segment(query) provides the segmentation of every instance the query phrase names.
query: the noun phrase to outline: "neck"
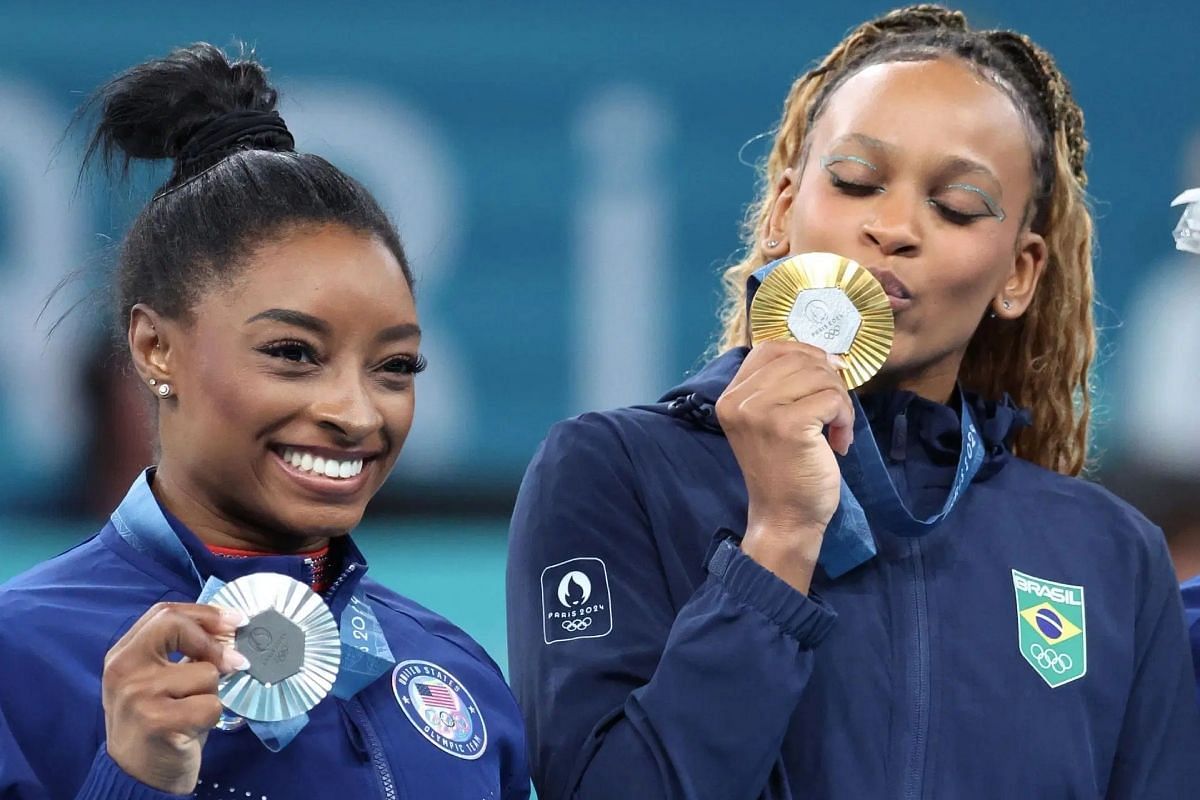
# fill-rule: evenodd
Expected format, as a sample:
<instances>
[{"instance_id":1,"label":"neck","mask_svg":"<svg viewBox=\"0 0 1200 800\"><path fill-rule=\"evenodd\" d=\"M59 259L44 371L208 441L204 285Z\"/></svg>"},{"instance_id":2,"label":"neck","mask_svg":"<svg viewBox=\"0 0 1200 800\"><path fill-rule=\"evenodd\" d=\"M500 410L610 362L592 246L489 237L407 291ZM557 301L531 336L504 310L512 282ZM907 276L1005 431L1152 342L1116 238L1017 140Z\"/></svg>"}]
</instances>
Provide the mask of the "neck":
<instances>
[{"instance_id":1,"label":"neck","mask_svg":"<svg viewBox=\"0 0 1200 800\"><path fill-rule=\"evenodd\" d=\"M202 493L179 478L179 473L164 461L155 472L151 488L157 500L206 545L257 553L288 554L308 553L329 546L330 537L305 537L268 529L224 513L212 503L207 501Z\"/></svg>"},{"instance_id":2,"label":"neck","mask_svg":"<svg viewBox=\"0 0 1200 800\"><path fill-rule=\"evenodd\" d=\"M956 359L949 364L935 364L928 368L911 371L897 371L883 370L862 387L865 394L891 390L908 391L924 399L941 404L948 404L953 398L957 383L960 360Z\"/></svg>"}]
</instances>

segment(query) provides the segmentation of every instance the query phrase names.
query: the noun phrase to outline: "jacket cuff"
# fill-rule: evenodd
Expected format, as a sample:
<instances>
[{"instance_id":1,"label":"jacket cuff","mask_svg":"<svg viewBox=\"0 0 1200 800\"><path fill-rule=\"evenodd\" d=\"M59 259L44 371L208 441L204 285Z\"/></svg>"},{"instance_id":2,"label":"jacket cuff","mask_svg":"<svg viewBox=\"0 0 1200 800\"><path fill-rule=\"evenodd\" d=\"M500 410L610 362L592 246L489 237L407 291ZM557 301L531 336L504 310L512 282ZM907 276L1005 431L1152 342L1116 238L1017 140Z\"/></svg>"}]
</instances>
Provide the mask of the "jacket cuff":
<instances>
[{"instance_id":1,"label":"jacket cuff","mask_svg":"<svg viewBox=\"0 0 1200 800\"><path fill-rule=\"evenodd\" d=\"M102 743L98 751L86 780L76 796L75 800L189 800L193 795L179 795L160 791L144 784L127 774L112 760L107 751L106 743Z\"/></svg>"},{"instance_id":2,"label":"jacket cuff","mask_svg":"<svg viewBox=\"0 0 1200 800\"><path fill-rule=\"evenodd\" d=\"M804 595L741 551L736 540L732 538L724 538L714 548L707 564L708 572L722 584L729 594L764 614L801 645L802 649L813 649L821 643L836 621L837 613L814 592Z\"/></svg>"}]
</instances>

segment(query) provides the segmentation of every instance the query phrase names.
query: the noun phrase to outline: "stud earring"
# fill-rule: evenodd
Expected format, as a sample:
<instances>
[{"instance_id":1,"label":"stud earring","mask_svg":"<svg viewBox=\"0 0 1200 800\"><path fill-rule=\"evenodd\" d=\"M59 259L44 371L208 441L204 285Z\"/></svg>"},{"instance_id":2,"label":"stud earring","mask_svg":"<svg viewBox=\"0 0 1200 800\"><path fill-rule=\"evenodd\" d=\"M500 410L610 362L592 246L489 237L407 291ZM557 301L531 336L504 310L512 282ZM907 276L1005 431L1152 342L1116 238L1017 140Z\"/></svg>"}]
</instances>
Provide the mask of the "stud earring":
<instances>
[{"instance_id":1,"label":"stud earring","mask_svg":"<svg viewBox=\"0 0 1200 800\"><path fill-rule=\"evenodd\" d=\"M1003 306L1005 310L1010 310L1011 308L1011 303L1008 299L1003 301Z\"/></svg>"},{"instance_id":2,"label":"stud earring","mask_svg":"<svg viewBox=\"0 0 1200 800\"><path fill-rule=\"evenodd\" d=\"M765 245L768 248L774 248L779 245L779 241L773 239L766 242Z\"/></svg>"},{"instance_id":3,"label":"stud earring","mask_svg":"<svg viewBox=\"0 0 1200 800\"><path fill-rule=\"evenodd\" d=\"M172 391L171 385L167 383L163 383L157 386L157 392L160 398L165 399L171 395Z\"/></svg>"},{"instance_id":4,"label":"stud earring","mask_svg":"<svg viewBox=\"0 0 1200 800\"><path fill-rule=\"evenodd\" d=\"M157 385L157 383L156 379L151 378L148 382L149 386L153 387Z\"/></svg>"}]
</instances>

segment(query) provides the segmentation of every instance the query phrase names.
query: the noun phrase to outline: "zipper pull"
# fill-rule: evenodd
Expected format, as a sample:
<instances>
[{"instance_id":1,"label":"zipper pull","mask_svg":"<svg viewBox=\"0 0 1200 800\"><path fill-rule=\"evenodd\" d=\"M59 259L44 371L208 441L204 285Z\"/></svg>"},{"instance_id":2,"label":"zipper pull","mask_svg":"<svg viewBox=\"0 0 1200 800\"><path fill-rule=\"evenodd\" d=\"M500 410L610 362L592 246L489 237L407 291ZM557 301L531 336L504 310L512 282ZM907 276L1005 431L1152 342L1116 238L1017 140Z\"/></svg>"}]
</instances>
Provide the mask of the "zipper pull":
<instances>
[{"instance_id":1,"label":"zipper pull","mask_svg":"<svg viewBox=\"0 0 1200 800\"><path fill-rule=\"evenodd\" d=\"M338 706L347 735L353 748L363 763L369 762L372 758L362 730L349 712L344 703L339 702Z\"/></svg>"},{"instance_id":2,"label":"zipper pull","mask_svg":"<svg viewBox=\"0 0 1200 800\"><path fill-rule=\"evenodd\" d=\"M908 425L906 411L901 411L895 418L893 424L889 457L892 461L899 462L905 461L907 453Z\"/></svg>"}]
</instances>

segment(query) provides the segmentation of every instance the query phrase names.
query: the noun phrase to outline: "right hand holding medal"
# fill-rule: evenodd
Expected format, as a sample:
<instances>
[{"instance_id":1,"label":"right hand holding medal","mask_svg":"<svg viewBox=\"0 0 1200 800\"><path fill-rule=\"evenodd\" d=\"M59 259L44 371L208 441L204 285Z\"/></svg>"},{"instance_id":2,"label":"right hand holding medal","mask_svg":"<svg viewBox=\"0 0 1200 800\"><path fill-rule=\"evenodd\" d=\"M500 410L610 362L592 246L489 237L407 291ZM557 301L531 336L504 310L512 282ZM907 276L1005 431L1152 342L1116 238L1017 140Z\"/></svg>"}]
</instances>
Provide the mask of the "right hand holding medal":
<instances>
[{"instance_id":1,"label":"right hand holding medal","mask_svg":"<svg viewBox=\"0 0 1200 800\"><path fill-rule=\"evenodd\" d=\"M111 649L105 658L102 685L108 755L130 776L160 791L190 795L198 781L203 743L223 711L216 689L220 675L248 667L247 660L229 645L236 630L247 622L243 613L204 605L161 602L150 608ZM187 658L175 664L168 657L179 652Z\"/></svg>"},{"instance_id":2,"label":"right hand holding medal","mask_svg":"<svg viewBox=\"0 0 1200 800\"><path fill-rule=\"evenodd\" d=\"M844 361L816 347L793 341L766 341L754 347L716 405L717 415L745 478L749 501L746 533L741 550L799 590L807 591L819 554L824 531L839 503L841 474L833 451L845 454L851 443L854 417L853 407L841 371Z\"/></svg>"}]
</instances>

